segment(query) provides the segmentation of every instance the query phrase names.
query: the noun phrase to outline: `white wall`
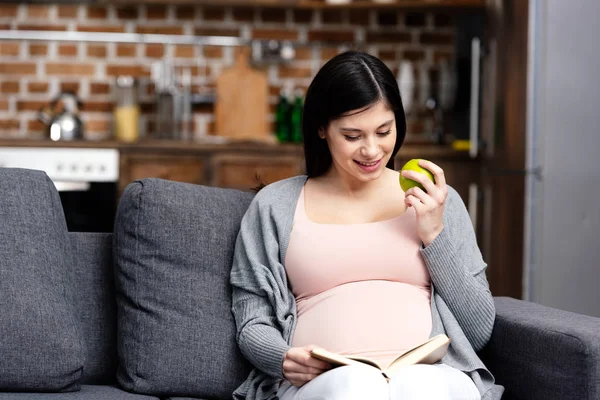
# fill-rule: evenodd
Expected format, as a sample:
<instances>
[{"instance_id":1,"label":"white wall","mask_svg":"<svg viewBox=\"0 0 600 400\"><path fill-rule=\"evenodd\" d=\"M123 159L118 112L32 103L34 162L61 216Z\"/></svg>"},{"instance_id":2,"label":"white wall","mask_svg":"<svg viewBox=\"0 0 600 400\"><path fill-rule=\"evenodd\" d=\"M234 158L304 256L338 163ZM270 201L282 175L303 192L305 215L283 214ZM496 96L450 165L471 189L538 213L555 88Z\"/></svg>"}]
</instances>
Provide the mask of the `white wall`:
<instances>
[{"instance_id":1,"label":"white wall","mask_svg":"<svg viewBox=\"0 0 600 400\"><path fill-rule=\"evenodd\" d=\"M529 168L541 164L543 179L532 185L531 229L529 298L533 301L557 308L600 317L600 24L598 20L600 9L600 0L531 0L534 13L530 13L530 23L537 32L537 39L530 43L530 65L532 69L530 86L528 138L533 150L528 158Z\"/></svg>"}]
</instances>

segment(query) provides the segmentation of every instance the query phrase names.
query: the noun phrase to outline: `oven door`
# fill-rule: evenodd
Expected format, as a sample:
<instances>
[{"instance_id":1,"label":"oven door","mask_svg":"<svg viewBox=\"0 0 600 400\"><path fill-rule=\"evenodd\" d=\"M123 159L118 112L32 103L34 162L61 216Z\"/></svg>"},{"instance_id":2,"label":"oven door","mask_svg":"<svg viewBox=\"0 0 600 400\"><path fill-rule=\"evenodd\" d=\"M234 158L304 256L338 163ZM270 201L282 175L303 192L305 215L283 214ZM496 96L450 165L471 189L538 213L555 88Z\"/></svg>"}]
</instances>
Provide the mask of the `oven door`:
<instances>
[{"instance_id":1,"label":"oven door","mask_svg":"<svg viewBox=\"0 0 600 400\"><path fill-rule=\"evenodd\" d=\"M117 184L113 182L76 182L56 181L54 183L58 190L66 219L68 230L72 232L112 232L113 228L116 210L117 188Z\"/></svg>"}]
</instances>

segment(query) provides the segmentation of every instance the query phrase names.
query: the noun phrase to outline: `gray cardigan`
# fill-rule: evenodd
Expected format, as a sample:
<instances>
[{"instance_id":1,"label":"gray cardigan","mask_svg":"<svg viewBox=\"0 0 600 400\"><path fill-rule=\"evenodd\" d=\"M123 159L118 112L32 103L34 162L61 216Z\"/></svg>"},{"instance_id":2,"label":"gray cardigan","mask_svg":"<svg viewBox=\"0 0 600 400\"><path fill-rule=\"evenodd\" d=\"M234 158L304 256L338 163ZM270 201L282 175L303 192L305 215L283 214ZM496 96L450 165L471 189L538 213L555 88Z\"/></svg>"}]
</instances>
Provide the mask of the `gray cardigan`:
<instances>
[{"instance_id":1,"label":"gray cardigan","mask_svg":"<svg viewBox=\"0 0 600 400\"><path fill-rule=\"evenodd\" d=\"M296 323L296 301L289 287L283 262L287 250L297 201L307 176L298 176L268 185L255 196L241 223L240 231L237 238L231 275L232 293L232 309L237 328L236 338L242 353L255 367L247 379L234 393L234 400L273 400L283 377L282 360L291 343ZM494 378L475 353L484 347L490 338L495 318L495 308L485 274L486 265L481 256L469 216L462 200L454 189L449 188L444 214L444 229L432 243L421 251L432 281L431 303L433 324L431 335L446 333L452 341L443 363L465 372L472 378L484 400L499 400L505 388L494 384Z\"/></svg>"}]
</instances>

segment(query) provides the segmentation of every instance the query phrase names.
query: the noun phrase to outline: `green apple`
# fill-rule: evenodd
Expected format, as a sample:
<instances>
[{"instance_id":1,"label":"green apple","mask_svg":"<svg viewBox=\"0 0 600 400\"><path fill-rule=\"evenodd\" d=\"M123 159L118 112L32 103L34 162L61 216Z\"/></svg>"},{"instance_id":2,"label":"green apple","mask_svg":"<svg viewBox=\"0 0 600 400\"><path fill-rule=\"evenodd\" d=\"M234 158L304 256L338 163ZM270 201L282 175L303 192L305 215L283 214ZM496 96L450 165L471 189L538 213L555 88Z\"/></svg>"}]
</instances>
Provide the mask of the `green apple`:
<instances>
[{"instance_id":1,"label":"green apple","mask_svg":"<svg viewBox=\"0 0 600 400\"><path fill-rule=\"evenodd\" d=\"M412 159L405 164L402 168L400 172L407 170L415 171L423 174L428 177L431 181L435 183L434 175L428 170L418 165L419 159ZM399 182L402 189L405 193L409 189L416 186L421 188L422 190L426 191L424 187L418 182L411 179L406 178L400 174Z\"/></svg>"}]
</instances>

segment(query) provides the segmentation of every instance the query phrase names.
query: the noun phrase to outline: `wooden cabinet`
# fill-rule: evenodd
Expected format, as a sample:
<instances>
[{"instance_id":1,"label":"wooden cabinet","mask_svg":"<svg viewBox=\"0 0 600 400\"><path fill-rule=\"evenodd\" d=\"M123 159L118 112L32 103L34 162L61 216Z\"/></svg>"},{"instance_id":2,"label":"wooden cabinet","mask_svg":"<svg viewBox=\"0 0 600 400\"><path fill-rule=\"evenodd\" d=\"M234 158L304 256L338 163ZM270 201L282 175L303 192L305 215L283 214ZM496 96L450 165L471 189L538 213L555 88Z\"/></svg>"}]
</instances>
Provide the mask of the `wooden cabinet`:
<instances>
[{"instance_id":1,"label":"wooden cabinet","mask_svg":"<svg viewBox=\"0 0 600 400\"><path fill-rule=\"evenodd\" d=\"M213 170L212 181L213 186L241 189L247 189L256 187L262 184L266 185L283 179L297 175L302 174L304 169L303 159L291 156L284 157L278 156L253 156L225 154L216 156L212 163Z\"/></svg>"},{"instance_id":2,"label":"wooden cabinet","mask_svg":"<svg viewBox=\"0 0 600 400\"><path fill-rule=\"evenodd\" d=\"M201 158L193 156L181 156L154 154L149 154L135 154L131 155L123 154L120 159L120 169L119 190L120 194L128 184L136 180L150 177L189 183L198 184L207 184L206 173L205 160Z\"/></svg>"}]
</instances>

